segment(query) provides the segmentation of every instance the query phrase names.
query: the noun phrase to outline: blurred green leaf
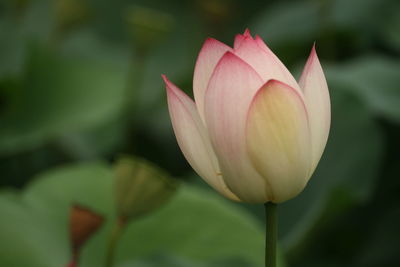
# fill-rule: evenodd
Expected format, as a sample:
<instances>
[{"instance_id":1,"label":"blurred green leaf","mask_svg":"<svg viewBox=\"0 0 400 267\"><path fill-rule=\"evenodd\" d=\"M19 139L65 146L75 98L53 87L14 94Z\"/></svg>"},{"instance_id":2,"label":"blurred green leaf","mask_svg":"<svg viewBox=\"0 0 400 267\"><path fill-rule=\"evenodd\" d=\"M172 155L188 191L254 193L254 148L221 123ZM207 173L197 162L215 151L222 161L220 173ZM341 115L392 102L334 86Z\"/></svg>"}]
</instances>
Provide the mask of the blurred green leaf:
<instances>
[{"instance_id":1,"label":"blurred green leaf","mask_svg":"<svg viewBox=\"0 0 400 267\"><path fill-rule=\"evenodd\" d=\"M135 46L138 52L147 52L149 48L150 48L161 43L164 38L169 34L175 25L174 17L167 13L159 10L137 5L133 5L125 11L125 19L127 23L129 30L132 35L132 39L134 40Z\"/></svg>"},{"instance_id":2,"label":"blurred green leaf","mask_svg":"<svg viewBox=\"0 0 400 267\"><path fill-rule=\"evenodd\" d=\"M22 149L32 148L62 135L80 130L86 130L102 124L115 118L120 112L124 97L125 81L125 72L117 65L107 60L95 59L90 59L64 54L54 51L48 47L41 47L37 45L31 47L20 89L16 89L14 93L18 94L16 106L10 107L1 118L2 126L0 133L0 149L1 153L15 152Z\"/></svg>"},{"instance_id":3,"label":"blurred green leaf","mask_svg":"<svg viewBox=\"0 0 400 267\"><path fill-rule=\"evenodd\" d=\"M356 59L345 64L332 66L327 69L327 76L335 85L351 91L358 95L368 106L368 107L378 115L397 122L400 122L400 62L381 56L364 56L364 57Z\"/></svg>"},{"instance_id":4,"label":"blurred green leaf","mask_svg":"<svg viewBox=\"0 0 400 267\"><path fill-rule=\"evenodd\" d=\"M72 30L81 26L87 23L90 17L90 8L86 1L74 0L56 0L53 5L54 5L54 14L56 21L56 27L55 31L59 34L65 34Z\"/></svg>"},{"instance_id":5,"label":"blurred green leaf","mask_svg":"<svg viewBox=\"0 0 400 267\"><path fill-rule=\"evenodd\" d=\"M117 267L155 267L159 266L170 267L205 267L205 265L204 264L196 263L190 260L177 258L175 257L153 257L150 259L146 259L134 261L131 261L123 263L117 265Z\"/></svg>"},{"instance_id":6,"label":"blurred green leaf","mask_svg":"<svg viewBox=\"0 0 400 267\"><path fill-rule=\"evenodd\" d=\"M198 262L200 261L196 261L165 255L160 256L152 257L151 258L135 261L128 262L117 265L117 267L157 267L161 266L166 267L234 267L253 266L249 262L239 259L228 260L211 262L203 263Z\"/></svg>"},{"instance_id":7,"label":"blurred green leaf","mask_svg":"<svg viewBox=\"0 0 400 267\"><path fill-rule=\"evenodd\" d=\"M357 261L359 262L359 266L396 266L398 262L398 237L400 233L399 227L400 223L400 207L395 207L381 218L376 226L372 230L372 232L364 246L362 247L361 252L357 257Z\"/></svg>"},{"instance_id":8,"label":"blurred green leaf","mask_svg":"<svg viewBox=\"0 0 400 267\"><path fill-rule=\"evenodd\" d=\"M382 35L382 40L388 43L394 49L398 52L400 51L400 16L397 14L396 16L392 16L392 18L388 20L388 21L385 26L386 26L384 31ZM399 10L400 7L396 9Z\"/></svg>"},{"instance_id":9,"label":"blurred green leaf","mask_svg":"<svg viewBox=\"0 0 400 267\"><path fill-rule=\"evenodd\" d=\"M288 5L282 2L278 2L268 8L255 19L252 27L253 31L263 37L268 44L274 46L282 45L284 43L294 43L291 41L296 40L297 45L305 41L314 39L321 26L319 22L319 12L320 4L315 1L296 1Z\"/></svg>"},{"instance_id":10,"label":"blurred green leaf","mask_svg":"<svg viewBox=\"0 0 400 267\"><path fill-rule=\"evenodd\" d=\"M373 191L381 161L383 149L382 135L378 126L366 108L356 97L333 82L329 80L332 106L332 121L331 130L326 150L316 171L306 188L298 197L281 205L281 219L283 231L283 246L291 253L300 254L306 247L307 241L311 239L318 229L325 226L324 223L333 223L336 217L348 209L367 201Z\"/></svg>"},{"instance_id":11,"label":"blurred green leaf","mask_svg":"<svg viewBox=\"0 0 400 267\"><path fill-rule=\"evenodd\" d=\"M2 18L0 21L0 57L3 59L0 63L0 78L18 75L21 71L23 66L24 56L24 40L22 31L18 27L14 30L10 31L9 29L14 27L15 25L12 21Z\"/></svg>"},{"instance_id":12,"label":"blurred green leaf","mask_svg":"<svg viewBox=\"0 0 400 267\"><path fill-rule=\"evenodd\" d=\"M83 251L81 266L101 266L114 212L112 197L112 169L107 165L94 163L78 165L56 169L37 177L19 198L10 196L8 191L0 195L0 212L3 218L0 222L0 235L2 239L0 246L0 265L11 266L62 266L69 261L68 226L69 207L73 203L79 203L109 218L108 223L89 241ZM159 255L166 255L201 262L214 262L230 258L250 263L245 266L262 266L264 244L262 231L256 221L248 213L213 193L190 186L182 186L178 193L166 206L154 213L129 225L118 246L116 257L119 263L135 260L141 260Z\"/></svg>"},{"instance_id":13,"label":"blurred green leaf","mask_svg":"<svg viewBox=\"0 0 400 267\"><path fill-rule=\"evenodd\" d=\"M35 40L40 39L48 40L52 27L51 5L49 5L50 0L34 1L19 1L11 0L9 4L15 7L8 6L3 11L1 5L0 8L0 37L0 58L3 58L0 62L0 78L12 76L13 77L21 74L24 66L26 54L26 49L29 43Z\"/></svg>"},{"instance_id":14,"label":"blurred green leaf","mask_svg":"<svg viewBox=\"0 0 400 267\"><path fill-rule=\"evenodd\" d=\"M344 0L334 0L332 1L326 1L330 7L329 13L331 22L338 28L350 29L352 30L362 28L372 27L377 26L376 23L377 21L382 19L380 11L387 6L388 1L374 0L354 0L350 1Z\"/></svg>"}]
</instances>

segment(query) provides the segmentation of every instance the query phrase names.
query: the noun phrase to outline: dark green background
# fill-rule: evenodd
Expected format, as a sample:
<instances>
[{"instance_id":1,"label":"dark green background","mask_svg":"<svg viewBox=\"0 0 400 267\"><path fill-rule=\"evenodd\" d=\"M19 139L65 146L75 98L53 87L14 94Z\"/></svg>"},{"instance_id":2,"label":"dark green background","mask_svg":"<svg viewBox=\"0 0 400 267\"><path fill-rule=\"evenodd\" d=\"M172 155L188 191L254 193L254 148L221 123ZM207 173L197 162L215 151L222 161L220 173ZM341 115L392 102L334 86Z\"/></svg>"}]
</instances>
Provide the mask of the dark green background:
<instances>
[{"instance_id":1,"label":"dark green background","mask_svg":"<svg viewBox=\"0 0 400 267\"><path fill-rule=\"evenodd\" d=\"M171 219L169 227L159 223L151 229L153 217L141 223L150 234L141 241L149 252L141 253L125 248L124 266L259 266L258 256L262 251L263 207L233 204L220 198L195 175L183 158L174 138L167 110L165 91L160 75L164 73L184 90L191 94L192 73L197 54L206 37L213 37L232 45L234 35L248 27L254 34L259 34L297 78L314 42L328 81L332 105L332 127L326 150L314 176L302 194L280 206L280 248L287 266L356 266L400 266L400 2L396 0L317 0L303 1L207 0L189 1L23 0L3 0L0 4L0 184L2 193L0 200L0 251L9 248L14 254L0 253L0 266L53 266L65 264L68 259L68 243L66 238L51 234L46 240L37 239L49 228L34 227L33 216L38 220L38 225L50 225L56 233L63 225L60 218L32 211L28 195L37 188L39 197L48 193L65 195L65 201L93 194L97 196L86 203L105 213L112 212L97 201L112 189L95 179L108 171L119 153L129 153L146 158L186 182L172 204L155 215L164 218L187 218L187 212L197 207L204 215L182 227L168 228L176 223ZM233 225L231 231L213 238L216 217L226 225ZM175 239L158 240L164 226ZM246 234L252 226L258 228L257 241ZM63 214L55 203L45 212ZM219 246L220 260L212 253L213 246ZM243 226L243 240L233 238ZM259 253L236 253L252 249L251 243ZM216 203L203 203L202 194ZM229 241L213 244L227 236ZM64 245L51 247L51 242ZM242 216L243 224L236 222ZM249 243L240 244L245 238ZM186 238L179 236L182 230Z\"/></svg>"}]
</instances>

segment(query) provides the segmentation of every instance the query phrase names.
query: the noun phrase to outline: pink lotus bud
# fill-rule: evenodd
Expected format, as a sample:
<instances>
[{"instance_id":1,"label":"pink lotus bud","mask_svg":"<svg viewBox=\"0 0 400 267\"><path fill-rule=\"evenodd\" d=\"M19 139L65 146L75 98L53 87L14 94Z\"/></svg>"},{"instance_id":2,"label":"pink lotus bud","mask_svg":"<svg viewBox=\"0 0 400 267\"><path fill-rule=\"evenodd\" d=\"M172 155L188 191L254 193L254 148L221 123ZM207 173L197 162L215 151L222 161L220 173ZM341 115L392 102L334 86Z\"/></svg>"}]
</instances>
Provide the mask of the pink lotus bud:
<instances>
[{"instance_id":1,"label":"pink lotus bud","mask_svg":"<svg viewBox=\"0 0 400 267\"><path fill-rule=\"evenodd\" d=\"M195 66L193 85L195 102L191 99L163 75L166 84L169 110L175 134L179 145L184 155L192 167L207 183L224 196L233 200L252 203L281 202L291 199L300 193L308 182L320 159L326 144L330 127L330 102L327 84L314 46L298 83L289 71L268 47L258 35L254 39L247 29L244 34L237 35L232 48L214 39L207 39L202 47Z\"/></svg>"}]
</instances>

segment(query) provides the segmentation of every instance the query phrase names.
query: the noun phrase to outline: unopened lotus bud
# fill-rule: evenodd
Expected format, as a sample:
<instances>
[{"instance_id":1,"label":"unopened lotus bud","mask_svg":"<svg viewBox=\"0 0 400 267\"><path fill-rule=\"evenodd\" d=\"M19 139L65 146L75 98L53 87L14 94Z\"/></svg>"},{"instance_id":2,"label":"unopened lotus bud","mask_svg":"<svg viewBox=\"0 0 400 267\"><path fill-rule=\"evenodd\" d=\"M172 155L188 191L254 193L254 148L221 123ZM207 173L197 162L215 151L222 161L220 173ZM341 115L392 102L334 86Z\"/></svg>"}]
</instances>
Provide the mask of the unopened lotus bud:
<instances>
[{"instance_id":1,"label":"unopened lotus bud","mask_svg":"<svg viewBox=\"0 0 400 267\"><path fill-rule=\"evenodd\" d=\"M247 29L244 34L238 34L235 39L233 48L211 38L207 39L200 52L194 69L193 88L195 102L163 75L167 90L170 116L178 143L184 155L195 171L208 183L223 195L233 200L254 203L279 203L293 198L303 190L315 169L325 148L330 128L330 102L327 84L314 46L304 68L303 74L298 82L258 35L254 38Z\"/></svg>"},{"instance_id":2,"label":"unopened lotus bud","mask_svg":"<svg viewBox=\"0 0 400 267\"><path fill-rule=\"evenodd\" d=\"M115 179L115 196L117 212L117 215L124 220L127 220L135 218L150 212L158 208L170 199L170 198L176 191L178 184L176 180L171 177L161 169L147 161L142 159L126 156L122 156L117 161L114 167Z\"/></svg>"}]
</instances>

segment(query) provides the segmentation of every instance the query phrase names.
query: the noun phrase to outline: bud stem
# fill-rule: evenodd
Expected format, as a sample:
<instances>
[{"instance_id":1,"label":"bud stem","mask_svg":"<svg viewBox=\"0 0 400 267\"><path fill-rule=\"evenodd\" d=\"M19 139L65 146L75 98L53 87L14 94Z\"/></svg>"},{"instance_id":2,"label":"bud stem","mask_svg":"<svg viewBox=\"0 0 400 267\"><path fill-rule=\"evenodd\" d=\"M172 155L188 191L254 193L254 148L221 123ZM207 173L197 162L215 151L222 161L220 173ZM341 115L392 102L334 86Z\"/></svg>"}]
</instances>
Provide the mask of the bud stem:
<instances>
[{"instance_id":1,"label":"bud stem","mask_svg":"<svg viewBox=\"0 0 400 267\"><path fill-rule=\"evenodd\" d=\"M110 267L114 266L114 256L118 241L121 235L126 224L126 220L122 218L117 218L113 227L109 241L108 246L105 262L105 267Z\"/></svg>"},{"instance_id":2,"label":"bud stem","mask_svg":"<svg viewBox=\"0 0 400 267\"><path fill-rule=\"evenodd\" d=\"M278 225L277 220L277 204L275 204L271 202L268 202L264 204L265 208L266 218L266 239L265 262L265 266L268 267L276 267L276 255L277 233Z\"/></svg>"}]
</instances>

